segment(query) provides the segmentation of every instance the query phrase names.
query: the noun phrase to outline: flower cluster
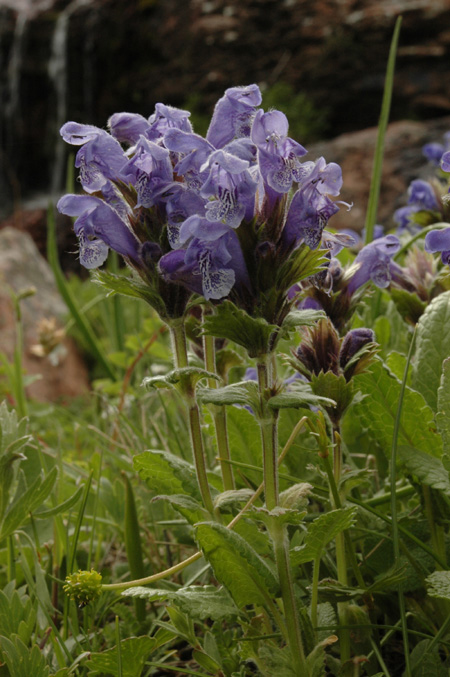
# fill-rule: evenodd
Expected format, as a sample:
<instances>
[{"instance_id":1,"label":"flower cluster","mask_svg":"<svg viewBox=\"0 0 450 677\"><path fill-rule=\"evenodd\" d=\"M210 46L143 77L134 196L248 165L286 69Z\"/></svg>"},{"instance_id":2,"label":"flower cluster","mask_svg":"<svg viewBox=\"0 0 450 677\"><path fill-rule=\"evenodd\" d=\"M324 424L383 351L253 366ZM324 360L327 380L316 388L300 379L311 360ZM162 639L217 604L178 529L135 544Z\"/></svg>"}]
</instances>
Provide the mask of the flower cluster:
<instances>
[{"instance_id":1,"label":"flower cluster","mask_svg":"<svg viewBox=\"0 0 450 677\"><path fill-rule=\"evenodd\" d=\"M109 249L117 251L148 285L156 286L158 294L166 295L173 285L201 295L207 300L238 299L243 307L253 312L267 292L268 286L281 288L283 295L296 280L287 274L282 282L272 273L293 262L293 253L306 246L312 249L343 246L338 239L323 234L330 217L340 209L332 197L339 195L343 176L339 166L322 158L304 162L305 148L288 136L288 120L282 112L275 110L265 112L260 108L261 94L257 85L229 88L217 103L205 138L193 132L189 112L161 104L156 105L154 114L147 119L138 114L116 113L108 121L109 132L90 125L67 122L61 130L64 141L81 147L75 158L84 195L67 194L58 201L58 211L76 218L74 226L79 242L80 261L86 268L97 268L105 262Z\"/></svg>"}]
</instances>

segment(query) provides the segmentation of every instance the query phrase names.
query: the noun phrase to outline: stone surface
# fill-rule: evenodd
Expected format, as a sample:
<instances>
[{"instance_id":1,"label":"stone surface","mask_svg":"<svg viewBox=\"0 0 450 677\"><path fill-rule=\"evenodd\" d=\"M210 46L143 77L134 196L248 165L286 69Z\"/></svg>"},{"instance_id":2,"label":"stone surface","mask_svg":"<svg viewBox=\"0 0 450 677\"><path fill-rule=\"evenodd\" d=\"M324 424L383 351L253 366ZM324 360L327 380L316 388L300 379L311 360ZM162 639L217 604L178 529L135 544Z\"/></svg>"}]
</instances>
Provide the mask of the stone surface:
<instances>
[{"instance_id":1,"label":"stone surface","mask_svg":"<svg viewBox=\"0 0 450 677\"><path fill-rule=\"evenodd\" d=\"M52 8L45 11L47 0L0 0L0 88L3 104L0 116L0 212L6 205L19 204L33 191L48 191L51 185L64 187L65 159L58 149L58 128L62 118L104 126L112 112L127 110L149 115L158 101L181 107L188 106L206 120L216 100L228 86L258 82L263 88L286 82L294 93L303 93L319 112L326 111L326 125L321 132L330 138L377 124L389 45L396 16L404 15L396 71L392 119L424 119L450 114L450 0L245 0L140 0L54 0ZM301 143L309 143L311 138L298 138Z\"/></svg>"},{"instance_id":2,"label":"stone surface","mask_svg":"<svg viewBox=\"0 0 450 677\"><path fill-rule=\"evenodd\" d=\"M87 393L89 388L87 369L73 341L60 335L61 321L68 311L56 288L52 273L48 265L39 253L30 235L10 227L0 230L0 350L11 361L16 343L15 314L9 287L17 294L35 287L36 293L20 301L24 339L24 350L23 363L26 376L40 375L40 378L27 387L27 394L32 398L42 401L54 401ZM41 329L47 329L47 346L51 341L49 330L57 346L50 356L39 356L39 334ZM47 325L41 326L46 319Z\"/></svg>"}]
</instances>

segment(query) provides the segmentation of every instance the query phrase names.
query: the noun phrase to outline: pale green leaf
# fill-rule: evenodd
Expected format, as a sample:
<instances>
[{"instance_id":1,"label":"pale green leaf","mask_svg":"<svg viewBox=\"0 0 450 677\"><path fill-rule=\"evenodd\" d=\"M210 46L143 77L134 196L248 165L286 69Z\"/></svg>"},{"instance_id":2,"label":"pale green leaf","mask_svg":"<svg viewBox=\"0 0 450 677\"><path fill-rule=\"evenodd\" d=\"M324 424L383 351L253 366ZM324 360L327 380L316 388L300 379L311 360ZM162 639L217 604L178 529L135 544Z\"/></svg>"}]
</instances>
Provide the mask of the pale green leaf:
<instances>
[{"instance_id":1,"label":"pale green leaf","mask_svg":"<svg viewBox=\"0 0 450 677\"><path fill-rule=\"evenodd\" d=\"M429 596L450 601L450 571L435 571L426 578L427 591Z\"/></svg>"},{"instance_id":2,"label":"pale green leaf","mask_svg":"<svg viewBox=\"0 0 450 677\"><path fill-rule=\"evenodd\" d=\"M150 601L165 601L172 605L176 606L178 610L196 620L212 619L210 620L217 621L239 615L239 611L225 588L217 588L211 585L192 585L173 590L160 590L139 586L122 591L122 596L138 597Z\"/></svg>"},{"instance_id":3,"label":"pale green leaf","mask_svg":"<svg viewBox=\"0 0 450 677\"><path fill-rule=\"evenodd\" d=\"M196 530L196 537L205 557L210 563L213 569L215 578L228 589L238 607L241 608L249 604L264 605L268 597L272 597L278 590L278 582L268 565L242 537L217 523L210 522L197 525Z\"/></svg>"}]
</instances>

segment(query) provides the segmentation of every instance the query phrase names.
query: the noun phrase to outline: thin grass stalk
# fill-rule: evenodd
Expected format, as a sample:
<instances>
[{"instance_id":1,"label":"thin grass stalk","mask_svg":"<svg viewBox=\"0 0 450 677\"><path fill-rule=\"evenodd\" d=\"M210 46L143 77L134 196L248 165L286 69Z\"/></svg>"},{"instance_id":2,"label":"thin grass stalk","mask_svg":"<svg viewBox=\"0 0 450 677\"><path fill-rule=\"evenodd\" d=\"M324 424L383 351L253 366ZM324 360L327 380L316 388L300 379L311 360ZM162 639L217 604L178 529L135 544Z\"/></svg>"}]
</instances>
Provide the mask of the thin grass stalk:
<instances>
[{"instance_id":1,"label":"thin grass stalk","mask_svg":"<svg viewBox=\"0 0 450 677\"><path fill-rule=\"evenodd\" d=\"M365 223L365 243L368 244L373 240L374 228L376 222L381 182L384 151L385 135L389 118L394 80L395 63L399 36L402 19L400 15L396 21L389 54L386 73L383 97L376 144L369 197Z\"/></svg>"}]
</instances>

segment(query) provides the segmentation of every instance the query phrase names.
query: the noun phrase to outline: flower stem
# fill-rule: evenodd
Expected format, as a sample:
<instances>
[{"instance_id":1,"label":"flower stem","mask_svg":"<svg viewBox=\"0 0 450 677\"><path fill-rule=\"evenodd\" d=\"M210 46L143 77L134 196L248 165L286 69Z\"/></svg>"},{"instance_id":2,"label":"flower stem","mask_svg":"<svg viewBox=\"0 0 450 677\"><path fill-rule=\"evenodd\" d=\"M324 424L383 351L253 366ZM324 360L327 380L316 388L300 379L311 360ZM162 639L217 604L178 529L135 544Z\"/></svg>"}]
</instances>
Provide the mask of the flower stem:
<instances>
[{"instance_id":1,"label":"flower stem","mask_svg":"<svg viewBox=\"0 0 450 677\"><path fill-rule=\"evenodd\" d=\"M207 476L204 448L200 422L200 414L198 406L196 402L194 393L188 393L186 396L191 443L198 484L205 508L213 515L214 513L214 508ZM188 366L188 361L186 339L184 323L180 322L176 322L170 326L170 330L174 352L175 362L176 368L182 368Z\"/></svg>"},{"instance_id":2,"label":"flower stem","mask_svg":"<svg viewBox=\"0 0 450 677\"><path fill-rule=\"evenodd\" d=\"M269 531L273 544L284 609L287 632L295 673L299 677L308 677L309 673L304 652L298 613L295 597L289 557L289 545L286 526L281 523L274 517L269 524ZM270 512L277 507L279 502L278 485L278 412L268 412L266 401L267 391L270 386L269 355L264 360L260 360L257 365L259 391L261 402L260 406L261 414L260 424L263 452L264 478L264 490L266 507Z\"/></svg>"},{"instance_id":3,"label":"flower stem","mask_svg":"<svg viewBox=\"0 0 450 677\"><path fill-rule=\"evenodd\" d=\"M347 568L344 533L341 531L336 537L335 541L336 549L336 558L338 581L343 585L347 587L348 583ZM333 476L336 489L339 485L342 471L342 454L341 439L338 429L334 427L333 432ZM350 633L348 629L344 627L340 633L341 661L343 663L350 659L351 650L350 643ZM347 620L347 614L348 602L338 602L338 614L341 627L348 625ZM334 508L339 508L341 504L341 496L337 503L335 497L332 498Z\"/></svg>"},{"instance_id":4,"label":"flower stem","mask_svg":"<svg viewBox=\"0 0 450 677\"><path fill-rule=\"evenodd\" d=\"M214 421L217 447L224 489L225 491L235 489L235 484L233 472L233 468L230 462L231 458L228 440L227 427L227 423L225 406L220 406L212 405L211 409ZM205 335L203 337L203 346L205 365L206 370L213 373L217 373L216 366L214 337ZM213 379L209 379L208 384L210 388L218 388L218 382Z\"/></svg>"}]
</instances>

